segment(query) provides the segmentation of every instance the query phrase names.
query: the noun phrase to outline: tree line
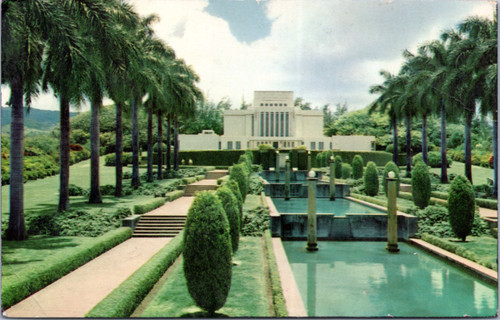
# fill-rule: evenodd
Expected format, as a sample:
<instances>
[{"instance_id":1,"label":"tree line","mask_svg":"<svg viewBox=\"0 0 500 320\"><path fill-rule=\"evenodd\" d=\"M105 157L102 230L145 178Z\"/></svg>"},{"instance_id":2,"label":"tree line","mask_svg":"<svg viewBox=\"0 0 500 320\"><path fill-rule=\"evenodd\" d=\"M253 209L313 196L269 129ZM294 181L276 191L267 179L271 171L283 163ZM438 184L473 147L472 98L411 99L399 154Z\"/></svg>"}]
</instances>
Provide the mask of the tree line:
<instances>
[{"instance_id":1,"label":"tree line","mask_svg":"<svg viewBox=\"0 0 500 320\"><path fill-rule=\"evenodd\" d=\"M131 5L119 0L34 0L26 1L2 0L2 84L9 86L11 92L9 104L12 108L10 155L10 179L9 224L6 234L7 239L21 240L27 237L24 221L23 163L24 141L23 111L25 105L29 108L32 98L42 91L52 90L59 101L60 115L60 186L58 210L63 211L69 209L70 105L77 105L86 99L90 102L91 116L91 128L90 203L102 203L99 185L99 112L105 97L109 97L116 106L116 196L121 196L122 182L122 110L129 108L132 115L132 187L139 187L138 109L145 108L148 114L148 142L152 139L153 114L157 117L159 143L162 136L162 119L167 118L166 141L173 139L174 151L174 170L178 168L178 130L180 117L189 117L193 115L197 103L204 98L197 85L199 78L192 68L176 55L173 49L156 36L151 26L158 18L154 15L140 17ZM152 174L152 163L148 160L148 179ZM170 157L170 147L166 155Z\"/></svg>"},{"instance_id":2,"label":"tree line","mask_svg":"<svg viewBox=\"0 0 500 320\"><path fill-rule=\"evenodd\" d=\"M370 87L370 93L378 94L378 98L369 107L370 113L379 112L389 116L393 133L393 145L398 147L398 123L404 120L406 127L406 172L411 173L411 123L413 119L420 118L422 123L422 155L424 162L428 163L428 145L427 118L433 114L440 118L441 136L440 150L441 154L441 183L447 183L447 154L446 125L449 120L464 122L465 175L472 184L471 143L471 127L476 113L485 116L491 116L493 123L493 166L494 170L493 183L494 194L497 194L498 147L497 134L498 119L497 106L497 19L496 14L493 20L477 17L469 17L455 28L444 31L438 39L427 42L420 46L415 54L407 50L402 53L405 60L397 75L383 70L379 73L384 77L384 83ZM394 147L393 162L398 163L398 148Z\"/></svg>"}]
</instances>

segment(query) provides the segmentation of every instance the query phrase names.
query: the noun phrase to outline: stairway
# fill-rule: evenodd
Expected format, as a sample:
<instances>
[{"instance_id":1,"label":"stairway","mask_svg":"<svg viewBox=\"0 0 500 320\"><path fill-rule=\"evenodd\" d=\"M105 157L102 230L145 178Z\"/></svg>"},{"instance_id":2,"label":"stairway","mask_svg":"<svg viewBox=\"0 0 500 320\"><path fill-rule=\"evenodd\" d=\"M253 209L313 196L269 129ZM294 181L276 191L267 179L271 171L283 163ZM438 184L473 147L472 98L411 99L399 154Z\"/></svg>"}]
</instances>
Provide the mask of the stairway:
<instances>
[{"instance_id":1,"label":"stairway","mask_svg":"<svg viewBox=\"0 0 500 320\"><path fill-rule=\"evenodd\" d=\"M136 226L134 230L133 237L174 237L181 232L185 224L186 216L160 215L143 215L140 219Z\"/></svg>"}]
</instances>

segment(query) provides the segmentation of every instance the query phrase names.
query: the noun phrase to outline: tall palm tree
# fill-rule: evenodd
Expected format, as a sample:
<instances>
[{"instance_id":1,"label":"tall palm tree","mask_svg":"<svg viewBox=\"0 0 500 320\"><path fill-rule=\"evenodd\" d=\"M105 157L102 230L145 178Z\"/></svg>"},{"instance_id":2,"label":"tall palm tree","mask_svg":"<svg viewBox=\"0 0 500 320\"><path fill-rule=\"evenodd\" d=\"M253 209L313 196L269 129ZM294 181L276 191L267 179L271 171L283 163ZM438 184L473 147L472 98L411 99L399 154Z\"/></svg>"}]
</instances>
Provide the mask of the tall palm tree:
<instances>
[{"instance_id":1,"label":"tall palm tree","mask_svg":"<svg viewBox=\"0 0 500 320\"><path fill-rule=\"evenodd\" d=\"M493 164L494 168L493 183L494 194L496 195L498 190L497 178L498 170L498 141L497 137L498 121L497 86L497 30L498 26L497 17L495 14L493 21L485 18L473 17L469 18L457 27L460 33L464 34L467 39L472 41L475 45L474 52L471 53L470 58L468 62L475 71L474 77L471 85L480 103L480 110L483 116L491 114L493 121Z\"/></svg>"},{"instance_id":2,"label":"tall palm tree","mask_svg":"<svg viewBox=\"0 0 500 320\"><path fill-rule=\"evenodd\" d=\"M385 79L381 85L377 85L370 87L370 93L375 94L381 94L369 107L369 112L370 114L376 111L388 114L391 122L391 126L393 130L393 162L399 165L399 154L398 131L397 129L399 112L397 109L397 105L396 101L398 96L395 92L395 88L393 84L394 75L386 71L383 70L379 72Z\"/></svg>"},{"instance_id":3,"label":"tall palm tree","mask_svg":"<svg viewBox=\"0 0 500 320\"><path fill-rule=\"evenodd\" d=\"M2 51L2 84L9 85L11 94L9 102L12 108L11 123L10 178L9 225L6 231L6 239L17 240L24 240L27 236L24 219L23 157L24 151L24 99L28 108L31 101L31 97L38 92L39 81L42 75L42 64L44 48L55 45L59 39L61 47L66 52L73 52L67 45L75 43L75 33L68 17L62 7L51 1L34 0L30 1L19 1L5 0L1 2L2 10Z\"/></svg>"}]
</instances>

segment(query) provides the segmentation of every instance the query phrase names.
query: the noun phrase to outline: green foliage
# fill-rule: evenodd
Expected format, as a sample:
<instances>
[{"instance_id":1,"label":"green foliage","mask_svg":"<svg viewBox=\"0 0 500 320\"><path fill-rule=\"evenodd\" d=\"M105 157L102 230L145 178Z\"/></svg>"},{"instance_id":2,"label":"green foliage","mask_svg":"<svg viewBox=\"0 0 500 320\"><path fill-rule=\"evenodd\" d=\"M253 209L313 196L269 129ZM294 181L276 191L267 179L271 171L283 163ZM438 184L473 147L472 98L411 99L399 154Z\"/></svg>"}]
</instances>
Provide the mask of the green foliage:
<instances>
[{"instance_id":1,"label":"green foliage","mask_svg":"<svg viewBox=\"0 0 500 320\"><path fill-rule=\"evenodd\" d=\"M122 207L111 212L102 210L98 212L89 212L79 209L72 209L64 212L40 211L32 214L26 217L26 222L28 233L33 234L57 236L79 236L96 237L121 226L122 219L131 215L131 209Z\"/></svg>"},{"instance_id":2,"label":"green foliage","mask_svg":"<svg viewBox=\"0 0 500 320\"><path fill-rule=\"evenodd\" d=\"M252 171L252 160L247 156L247 152L244 154L240 155L238 162L239 163L243 163L246 167L249 173L253 172Z\"/></svg>"},{"instance_id":3,"label":"green foliage","mask_svg":"<svg viewBox=\"0 0 500 320\"><path fill-rule=\"evenodd\" d=\"M238 201L238 205L240 213L240 221L244 220L242 215L243 209L243 205L244 201L240 191L238 183L234 180L230 179L225 181L222 185L223 186L227 186L233 193L237 199Z\"/></svg>"},{"instance_id":4,"label":"green foliage","mask_svg":"<svg viewBox=\"0 0 500 320\"><path fill-rule=\"evenodd\" d=\"M182 251L183 245L183 233L180 233L135 272L117 288L112 291L106 298L97 304L85 317L92 318L128 318L146 296L168 268L173 264Z\"/></svg>"},{"instance_id":5,"label":"green foliage","mask_svg":"<svg viewBox=\"0 0 500 320\"><path fill-rule=\"evenodd\" d=\"M477 205L481 207L496 210L498 209L498 200L476 198L475 200Z\"/></svg>"},{"instance_id":6,"label":"green foliage","mask_svg":"<svg viewBox=\"0 0 500 320\"><path fill-rule=\"evenodd\" d=\"M169 192L165 194L165 200L169 202L173 201L183 196L184 194L184 190L175 190L170 192Z\"/></svg>"},{"instance_id":7,"label":"green foliage","mask_svg":"<svg viewBox=\"0 0 500 320\"><path fill-rule=\"evenodd\" d=\"M183 255L184 259L184 272L189 293L198 306L213 315L215 311L219 309L225 304L231 285L232 266L231 261L231 245L229 223L220 200L212 192L199 192L195 198L188 212L185 226Z\"/></svg>"},{"instance_id":8,"label":"green foliage","mask_svg":"<svg viewBox=\"0 0 500 320\"><path fill-rule=\"evenodd\" d=\"M104 157L104 160L105 166L116 166L116 156L113 152L113 154L109 154ZM122 153L122 165L125 166L132 164L132 153L128 152L124 153Z\"/></svg>"},{"instance_id":9,"label":"green foliage","mask_svg":"<svg viewBox=\"0 0 500 320\"><path fill-rule=\"evenodd\" d=\"M331 156L335 156L335 154L333 150L326 150L328 151L323 151L316 154L315 161L315 166L319 168L322 167L329 167L329 161Z\"/></svg>"},{"instance_id":10,"label":"green foliage","mask_svg":"<svg viewBox=\"0 0 500 320\"><path fill-rule=\"evenodd\" d=\"M355 155L352 161L352 176L354 180L360 179L363 177L364 161L361 155L357 154L358 155Z\"/></svg>"},{"instance_id":11,"label":"green foliage","mask_svg":"<svg viewBox=\"0 0 500 320\"><path fill-rule=\"evenodd\" d=\"M440 168L441 166L441 155L439 151L431 151L429 152L428 153L428 166L432 167L433 168ZM421 160L423 162L422 153L417 153L419 154L414 155L412 159L412 164L415 165L417 161ZM450 167L452 163L452 160L449 154L447 152L447 167Z\"/></svg>"},{"instance_id":12,"label":"green foliage","mask_svg":"<svg viewBox=\"0 0 500 320\"><path fill-rule=\"evenodd\" d=\"M239 164L232 166L229 172L230 179L234 180L238 183L239 189L240 190L243 201L244 202L248 193L248 181L249 173L247 170L246 166L243 164Z\"/></svg>"},{"instance_id":13,"label":"green foliage","mask_svg":"<svg viewBox=\"0 0 500 320\"><path fill-rule=\"evenodd\" d=\"M240 220L240 215L237 198L227 186L224 186L217 189L216 194L221 202L227 217L229 223L231 239L232 249L235 253L238 249L241 223Z\"/></svg>"},{"instance_id":14,"label":"green foliage","mask_svg":"<svg viewBox=\"0 0 500 320\"><path fill-rule=\"evenodd\" d=\"M387 197L387 183L388 173L392 171L395 173L396 183L396 195L400 194L399 193L400 185L400 175L399 168L393 161L389 161L384 168L382 179L382 182L383 190Z\"/></svg>"},{"instance_id":15,"label":"green foliage","mask_svg":"<svg viewBox=\"0 0 500 320\"><path fill-rule=\"evenodd\" d=\"M243 219L241 233L242 236L263 236L264 231L269 229L269 212L267 208L262 207L258 206L260 207L253 208L249 210L244 210L243 215Z\"/></svg>"},{"instance_id":16,"label":"green foliage","mask_svg":"<svg viewBox=\"0 0 500 320\"><path fill-rule=\"evenodd\" d=\"M144 203L136 204L133 207L133 213L138 215L141 214L146 213L155 209L165 204L165 198L154 198Z\"/></svg>"},{"instance_id":17,"label":"green foliage","mask_svg":"<svg viewBox=\"0 0 500 320\"><path fill-rule=\"evenodd\" d=\"M335 178L340 179L342 176L342 158L340 155L336 155L338 156L335 156L334 170L335 174Z\"/></svg>"},{"instance_id":18,"label":"green foliage","mask_svg":"<svg viewBox=\"0 0 500 320\"><path fill-rule=\"evenodd\" d=\"M374 162L370 161L369 163L368 161L364 174L364 181L365 193L370 196L374 196L378 194L379 189L379 185L378 172L376 165Z\"/></svg>"},{"instance_id":19,"label":"green foliage","mask_svg":"<svg viewBox=\"0 0 500 320\"><path fill-rule=\"evenodd\" d=\"M26 272L18 273L15 282L9 282L3 281L2 286L2 307L4 310L43 288L55 281L106 251L124 241L130 237L132 233L131 228L119 228L119 229L108 232L95 240L74 248L73 254L64 257L62 260L60 256L49 257L47 262L35 269L30 269Z\"/></svg>"},{"instance_id":20,"label":"green foliage","mask_svg":"<svg viewBox=\"0 0 500 320\"><path fill-rule=\"evenodd\" d=\"M352 171L352 167L348 164L343 162L341 170L342 172L341 178L344 179L350 179L351 177Z\"/></svg>"},{"instance_id":21,"label":"green foliage","mask_svg":"<svg viewBox=\"0 0 500 320\"><path fill-rule=\"evenodd\" d=\"M249 194L251 194L260 195L263 190L263 181L258 174L253 173L253 174L250 175L249 182Z\"/></svg>"},{"instance_id":22,"label":"green foliage","mask_svg":"<svg viewBox=\"0 0 500 320\"><path fill-rule=\"evenodd\" d=\"M189 151L182 151L182 149L179 153L179 161L185 160L184 163L188 163L190 159L197 165L212 166L230 166L238 162L239 158L245 151L241 150L211 150Z\"/></svg>"},{"instance_id":23,"label":"green foliage","mask_svg":"<svg viewBox=\"0 0 500 320\"><path fill-rule=\"evenodd\" d=\"M69 184L69 196L88 196L88 190L73 184Z\"/></svg>"},{"instance_id":24,"label":"green foliage","mask_svg":"<svg viewBox=\"0 0 500 320\"><path fill-rule=\"evenodd\" d=\"M457 237L465 241L467 236L471 231L474 219L475 211L475 202L473 189L468 179L462 176L458 176L453 181L451 185L448 199L449 221L452 228Z\"/></svg>"},{"instance_id":25,"label":"green foliage","mask_svg":"<svg viewBox=\"0 0 500 320\"><path fill-rule=\"evenodd\" d=\"M279 272L277 266L276 259L274 254L273 249L270 231L266 230L264 237L265 241L266 251L266 256L271 290L271 294L273 303L274 316L279 318L284 317L288 317L288 311L287 313L286 303L283 294Z\"/></svg>"},{"instance_id":26,"label":"green foliage","mask_svg":"<svg viewBox=\"0 0 500 320\"><path fill-rule=\"evenodd\" d=\"M431 182L429 174L428 167L421 161L417 161L417 163L412 171L411 183L412 187L412 194L415 205L420 208L424 208L429 205L431 194Z\"/></svg>"}]
</instances>

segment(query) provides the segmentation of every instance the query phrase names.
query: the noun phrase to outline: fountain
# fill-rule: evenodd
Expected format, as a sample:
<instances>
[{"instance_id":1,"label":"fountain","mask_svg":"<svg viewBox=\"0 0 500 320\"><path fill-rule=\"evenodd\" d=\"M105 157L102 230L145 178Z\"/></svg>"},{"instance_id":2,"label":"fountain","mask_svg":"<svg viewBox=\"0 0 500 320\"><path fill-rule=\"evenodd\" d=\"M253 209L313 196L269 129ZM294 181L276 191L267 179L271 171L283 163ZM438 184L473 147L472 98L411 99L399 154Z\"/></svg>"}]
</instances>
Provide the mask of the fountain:
<instances>
[{"instance_id":1,"label":"fountain","mask_svg":"<svg viewBox=\"0 0 500 320\"><path fill-rule=\"evenodd\" d=\"M388 200L387 201L387 245L386 249L392 253L399 252L397 241L397 200L396 187L397 181L395 177L395 173L392 171L388 173L387 186L388 190L387 195Z\"/></svg>"},{"instance_id":2,"label":"fountain","mask_svg":"<svg viewBox=\"0 0 500 320\"><path fill-rule=\"evenodd\" d=\"M317 244L317 236L316 205L316 197L315 195L317 178L315 176L315 172L311 170L308 175L308 205L307 228L307 245L306 249L309 251L318 251Z\"/></svg>"},{"instance_id":3,"label":"fountain","mask_svg":"<svg viewBox=\"0 0 500 320\"><path fill-rule=\"evenodd\" d=\"M334 165L335 161L333 156L330 156L329 162L329 166L330 170L329 169L330 179L330 201L334 201L335 199L335 180Z\"/></svg>"},{"instance_id":4,"label":"fountain","mask_svg":"<svg viewBox=\"0 0 500 320\"><path fill-rule=\"evenodd\" d=\"M285 200L288 201L290 200L290 176L291 174L290 169L291 169L289 156L286 157L285 172Z\"/></svg>"}]
</instances>

